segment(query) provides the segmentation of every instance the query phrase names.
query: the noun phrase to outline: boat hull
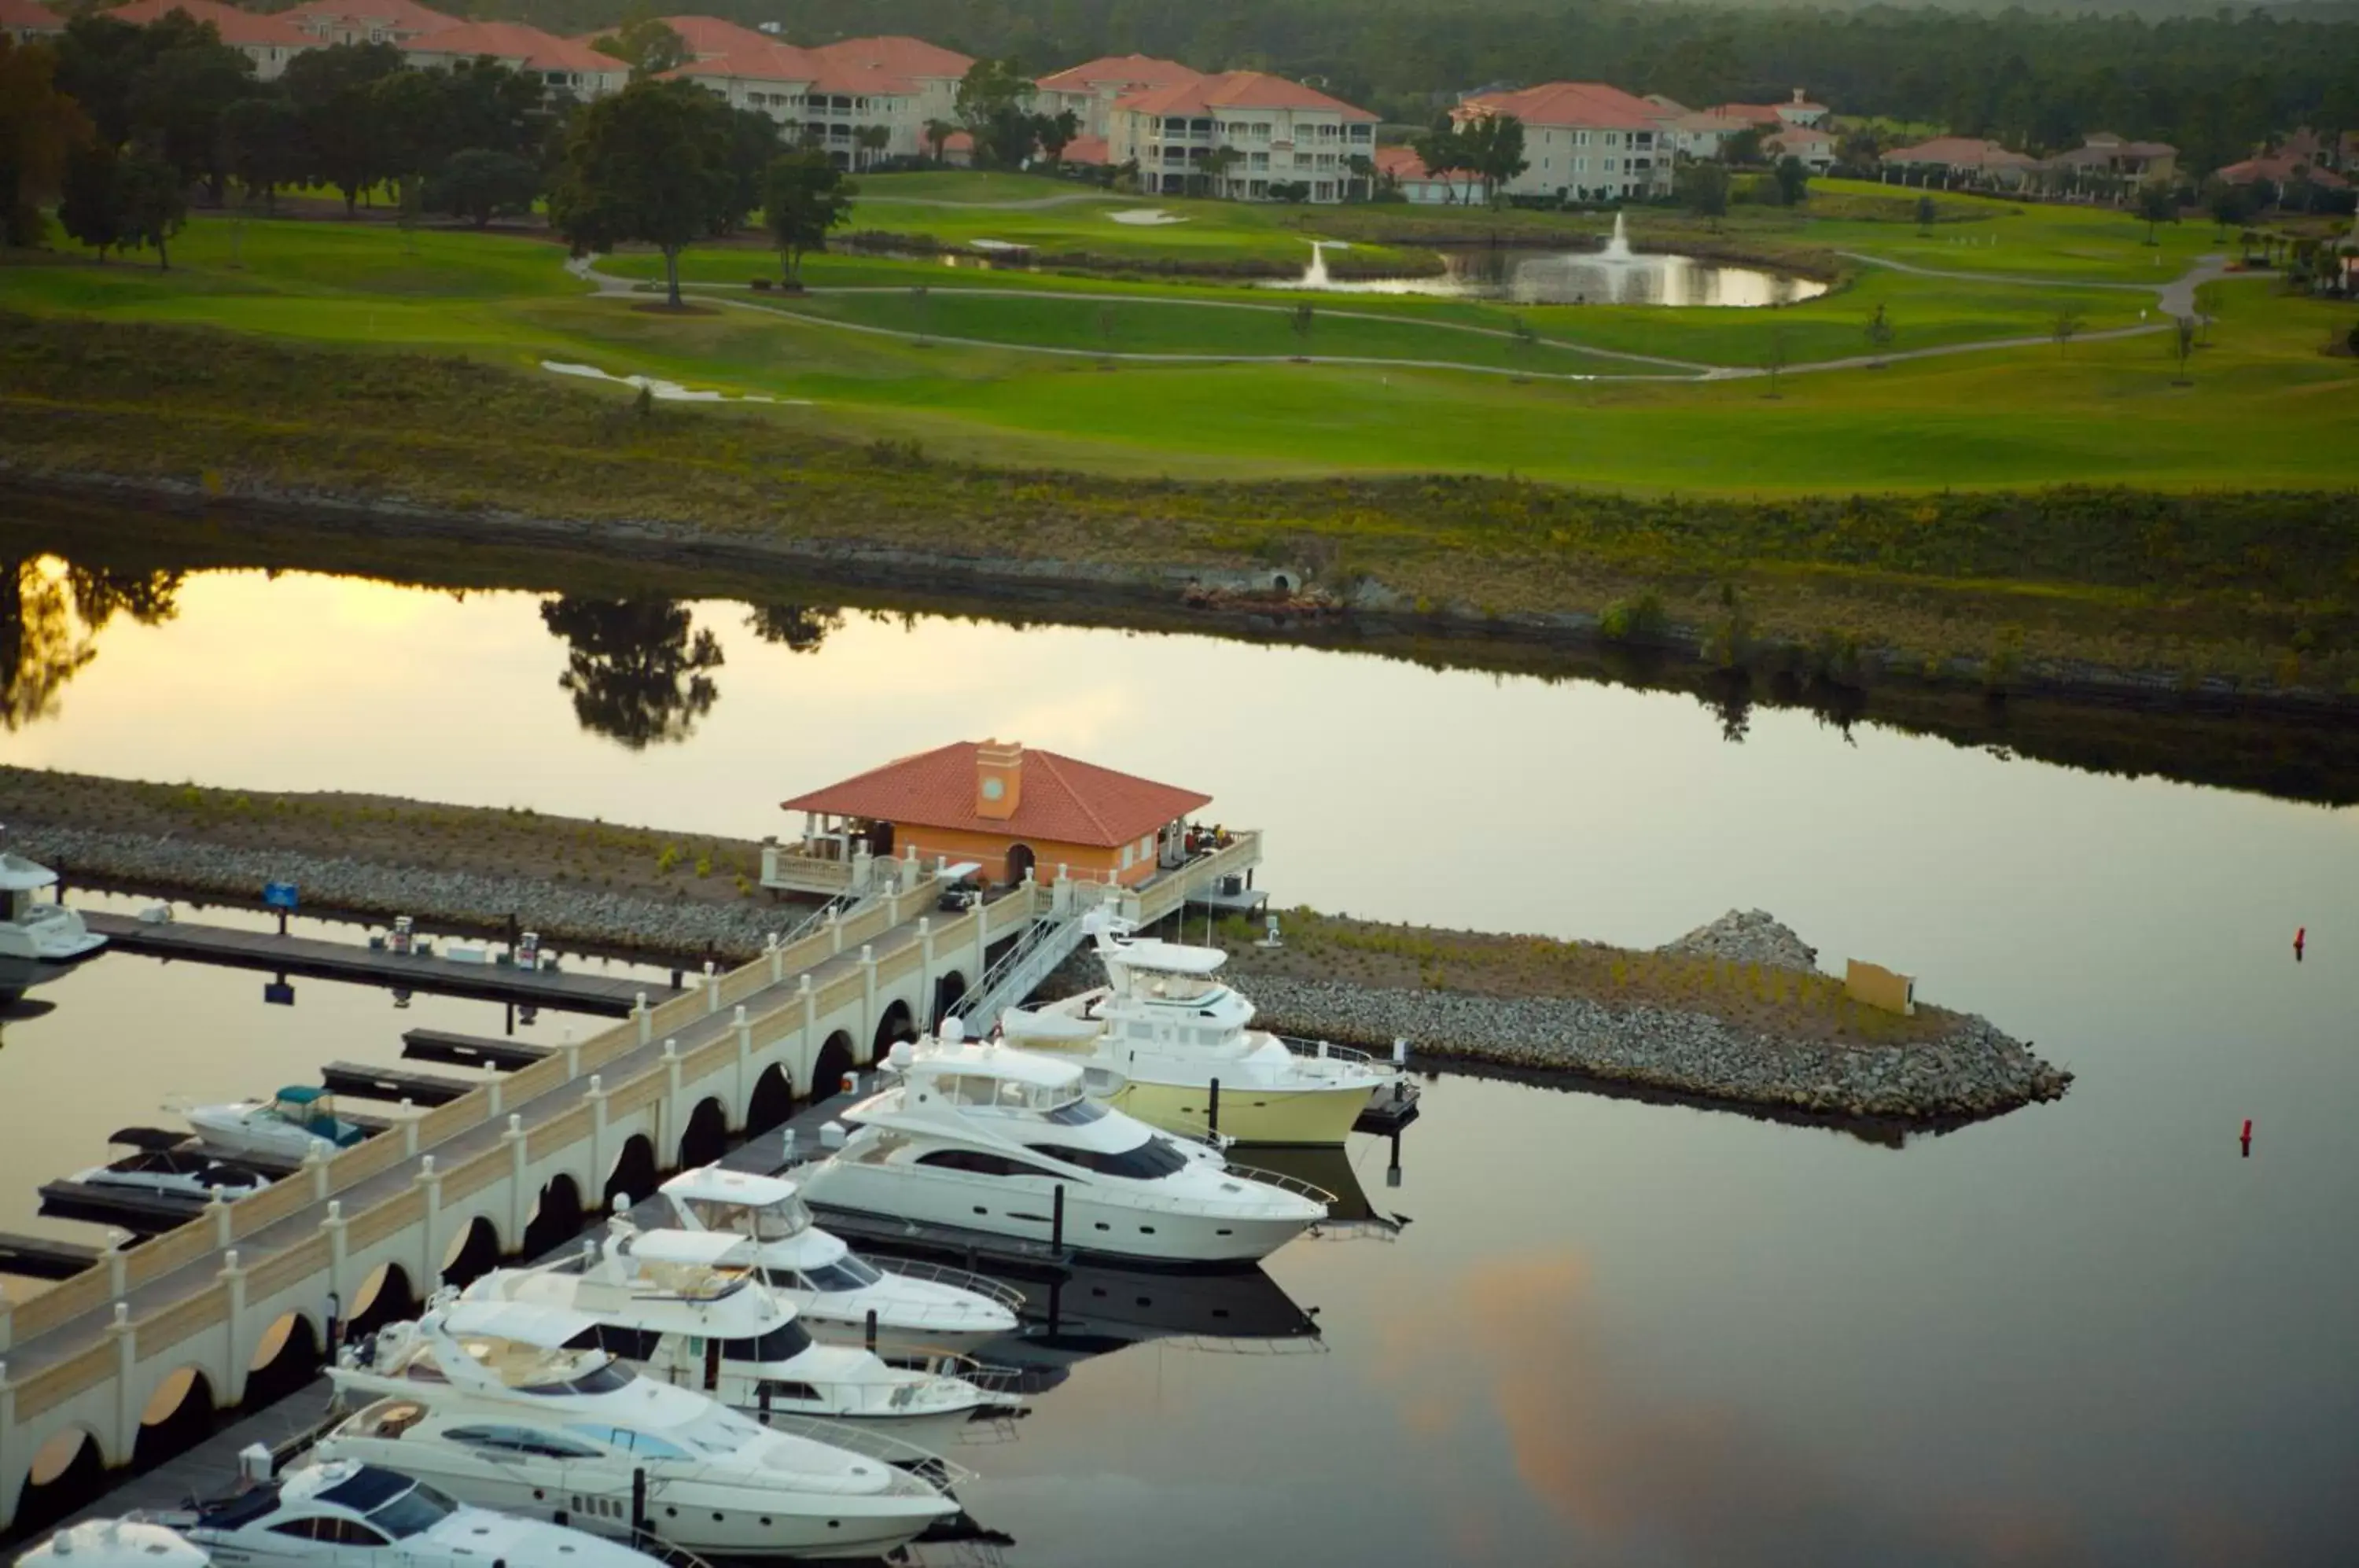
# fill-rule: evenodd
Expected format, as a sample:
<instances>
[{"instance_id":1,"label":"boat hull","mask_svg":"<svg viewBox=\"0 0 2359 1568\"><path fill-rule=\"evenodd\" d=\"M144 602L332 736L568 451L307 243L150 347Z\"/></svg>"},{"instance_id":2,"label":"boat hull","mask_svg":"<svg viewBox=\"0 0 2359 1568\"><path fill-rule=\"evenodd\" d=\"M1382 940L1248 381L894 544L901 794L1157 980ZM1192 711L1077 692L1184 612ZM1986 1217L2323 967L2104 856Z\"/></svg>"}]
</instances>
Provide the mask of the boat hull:
<instances>
[{"instance_id":1,"label":"boat hull","mask_svg":"<svg viewBox=\"0 0 2359 1568\"><path fill-rule=\"evenodd\" d=\"M797 1512L779 1511L777 1499L748 1508L742 1489L650 1476L647 1508L654 1534L698 1555L755 1559L875 1557L914 1540L956 1509L940 1498L854 1496L832 1499L841 1511L824 1511L831 1502L815 1495L796 1500ZM614 1539L629 1539L629 1478L569 1474L567 1466L546 1461L522 1460L494 1474L436 1448L371 1437L330 1436L314 1452L320 1459L348 1458L380 1465L437 1486L458 1500L532 1519L542 1519Z\"/></svg>"},{"instance_id":2,"label":"boat hull","mask_svg":"<svg viewBox=\"0 0 2359 1568\"><path fill-rule=\"evenodd\" d=\"M1342 1144L1369 1104L1370 1090L1364 1084L1296 1090L1223 1083L1216 1131L1240 1144L1294 1145ZM1114 1107L1152 1126L1183 1133L1198 1133L1208 1127L1212 1104L1208 1085L1129 1080L1108 1100Z\"/></svg>"}]
</instances>

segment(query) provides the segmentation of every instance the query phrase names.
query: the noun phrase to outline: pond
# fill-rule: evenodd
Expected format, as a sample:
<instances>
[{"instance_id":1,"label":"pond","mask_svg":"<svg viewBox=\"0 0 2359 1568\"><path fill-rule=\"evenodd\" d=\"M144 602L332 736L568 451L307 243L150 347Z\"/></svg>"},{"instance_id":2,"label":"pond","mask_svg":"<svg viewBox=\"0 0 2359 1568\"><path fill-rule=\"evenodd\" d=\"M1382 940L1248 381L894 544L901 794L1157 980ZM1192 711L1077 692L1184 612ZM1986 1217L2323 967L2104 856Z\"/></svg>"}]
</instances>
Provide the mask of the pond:
<instances>
[{"instance_id":1,"label":"pond","mask_svg":"<svg viewBox=\"0 0 2359 1568\"><path fill-rule=\"evenodd\" d=\"M1827 293L1828 284L1794 275L1670 254L1639 253L1630 247L1622 216L1617 212L1614 231L1599 251L1566 252L1519 246L1438 246L1446 271L1440 278L1335 278L1329 274L1327 252L1346 247L1332 242L1313 243L1313 256L1302 278L1267 287L1344 293L1406 295L1484 299L1524 304L1616 304L1690 307L1760 308L1795 303Z\"/></svg>"},{"instance_id":2,"label":"pond","mask_svg":"<svg viewBox=\"0 0 2359 1568\"><path fill-rule=\"evenodd\" d=\"M1083 1294L1112 1328L1079 1347L1016 1442L961 1449L975 1517L1014 1538L1010 1564L1119 1565L1212 1560L1624 1564L2343 1563L2359 1525L2359 1257L2345 1236L2359 1188L2354 811L2064 768L1794 710L1758 710L1736 731L1686 697L1201 637L771 604L421 589L299 572L81 573L47 558L16 565L5 753L12 763L207 783L409 794L751 836L775 829L782 797L947 738L1011 737L1205 790L1225 822L1265 828L1276 898L1386 919L1655 944L1733 906L1773 909L1836 963L1854 953L1917 974L1929 999L1983 1011L2080 1076L2065 1101L1894 1149L1831 1130L1471 1077L1442 1077L1389 1185L1385 1145L1357 1138L1345 1158L1369 1203L1412 1220L1391 1239L1294 1243L1258 1273L1215 1281L1098 1276ZM264 1007L258 976L107 955L55 985L0 1035L0 1229L32 1230L30 1184L97 1160L99 1127L148 1120L162 1092L270 1087L328 1058L392 1061L408 1024L496 1033L499 1010L305 982L292 1008Z\"/></svg>"}]
</instances>

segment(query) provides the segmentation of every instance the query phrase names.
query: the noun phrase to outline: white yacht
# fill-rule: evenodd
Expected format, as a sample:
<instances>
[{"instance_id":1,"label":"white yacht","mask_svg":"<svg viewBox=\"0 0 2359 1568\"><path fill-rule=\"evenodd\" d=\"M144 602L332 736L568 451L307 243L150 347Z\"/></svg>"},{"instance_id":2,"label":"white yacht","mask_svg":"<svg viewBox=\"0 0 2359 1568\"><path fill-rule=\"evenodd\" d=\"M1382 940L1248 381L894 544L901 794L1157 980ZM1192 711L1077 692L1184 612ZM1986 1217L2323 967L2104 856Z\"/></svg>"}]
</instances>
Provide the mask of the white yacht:
<instances>
[{"instance_id":1,"label":"white yacht","mask_svg":"<svg viewBox=\"0 0 2359 1568\"><path fill-rule=\"evenodd\" d=\"M68 1525L14 1560L17 1568L211 1568L208 1554L166 1526L138 1519L92 1520Z\"/></svg>"},{"instance_id":2,"label":"white yacht","mask_svg":"<svg viewBox=\"0 0 2359 1568\"><path fill-rule=\"evenodd\" d=\"M962 1377L888 1364L867 1348L818 1344L798 1320L795 1309L752 1277L751 1242L732 1233L636 1228L617 1217L603 1245L592 1240L581 1257L536 1269L495 1270L467 1287L466 1299L517 1302L580 1312L596 1320L595 1344L664 1381L698 1388L738 1409L804 1416L867 1429L938 1454L978 1415L1022 1413L1022 1401L985 1390Z\"/></svg>"},{"instance_id":3,"label":"white yacht","mask_svg":"<svg viewBox=\"0 0 2359 1568\"><path fill-rule=\"evenodd\" d=\"M1300 1053L1273 1034L1250 1029L1253 1003L1215 976L1228 957L1221 949L1132 937L1128 926L1100 910L1086 917L1110 984L1038 1009L1007 1009L998 1021L1005 1040L1020 1049L1067 1055L1087 1068L1092 1095L1152 1126L1201 1135L1212 1126L1212 1083L1218 1083L1217 1130L1225 1139L1250 1144L1340 1145L1375 1095L1391 1094L1399 1071L1355 1051L1323 1046Z\"/></svg>"},{"instance_id":4,"label":"white yacht","mask_svg":"<svg viewBox=\"0 0 2359 1568\"><path fill-rule=\"evenodd\" d=\"M272 1099L175 1108L206 1142L223 1149L288 1163L300 1163L315 1146L325 1156L363 1141L366 1130L339 1116L329 1092L315 1086L297 1084L282 1087Z\"/></svg>"},{"instance_id":5,"label":"white yacht","mask_svg":"<svg viewBox=\"0 0 2359 1568\"><path fill-rule=\"evenodd\" d=\"M67 965L95 954L107 942L103 935L89 931L80 913L55 901L38 902L35 895L59 882L55 871L12 852L0 851L0 964L7 973L31 978L37 971Z\"/></svg>"},{"instance_id":6,"label":"white yacht","mask_svg":"<svg viewBox=\"0 0 2359 1568\"><path fill-rule=\"evenodd\" d=\"M1079 1062L962 1039L953 1018L935 1042L893 1047L890 1085L841 1113L854 1130L837 1152L796 1172L804 1195L815 1206L1042 1243L1055 1239L1058 1194L1062 1192L1062 1241L1078 1251L1169 1264L1238 1263L1259 1258L1326 1217L1330 1195L1302 1181L1227 1165L1216 1151L1182 1143L1087 1096Z\"/></svg>"},{"instance_id":7,"label":"white yacht","mask_svg":"<svg viewBox=\"0 0 2359 1568\"><path fill-rule=\"evenodd\" d=\"M295 1568L480 1568L498 1562L529 1568L657 1568L658 1560L625 1545L569 1528L459 1504L434 1487L383 1466L342 1460L305 1465L190 1510L156 1514L153 1523L169 1527L219 1564L287 1565Z\"/></svg>"},{"instance_id":8,"label":"white yacht","mask_svg":"<svg viewBox=\"0 0 2359 1568\"><path fill-rule=\"evenodd\" d=\"M875 1314L878 1345L889 1352L966 1352L1020 1332L1023 1295L1006 1285L970 1272L905 1260L872 1261L855 1253L841 1239L817 1225L792 1180L709 1166L674 1175L659 1189L681 1228L740 1236L751 1245L750 1259L771 1291L794 1307L799 1319L817 1338L842 1343L861 1343Z\"/></svg>"},{"instance_id":9,"label":"white yacht","mask_svg":"<svg viewBox=\"0 0 2359 1568\"><path fill-rule=\"evenodd\" d=\"M762 1425L697 1391L644 1377L603 1350L565 1348L597 1326L590 1315L556 1308L459 1301L440 1292L421 1320L388 1326L330 1369L341 1401L367 1403L321 1440L314 1455L385 1465L471 1503L630 1540L639 1522L662 1541L701 1555L765 1559L881 1556L961 1512L940 1486L887 1462Z\"/></svg>"}]
</instances>

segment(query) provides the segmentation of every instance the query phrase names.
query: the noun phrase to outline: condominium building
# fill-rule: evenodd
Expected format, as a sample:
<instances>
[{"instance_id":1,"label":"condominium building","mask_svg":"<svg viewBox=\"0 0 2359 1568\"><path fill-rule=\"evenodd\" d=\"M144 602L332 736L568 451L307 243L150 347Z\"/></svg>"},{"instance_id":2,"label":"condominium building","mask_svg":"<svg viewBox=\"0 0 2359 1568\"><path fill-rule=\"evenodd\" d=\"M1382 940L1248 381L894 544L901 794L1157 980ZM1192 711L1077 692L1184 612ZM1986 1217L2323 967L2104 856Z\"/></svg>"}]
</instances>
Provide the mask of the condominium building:
<instances>
[{"instance_id":1,"label":"condominium building","mask_svg":"<svg viewBox=\"0 0 2359 1568\"><path fill-rule=\"evenodd\" d=\"M435 11L412 0L310 0L277 15L325 45L397 43L461 25L461 18Z\"/></svg>"},{"instance_id":2,"label":"condominium building","mask_svg":"<svg viewBox=\"0 0 2359 1568\"><path fill-rule=\"evenodd\" d=\"M1251 200L1269 199L1281 189L1304 186L1310 202L1336 202L1365 191L1375 147L1375 115L1301 84L1263 72L1234 71L1125 95L1107 110L1107 158L1115 164L1136 160L1141 191L1167 194L1208 193Z\"/></svg>"},{"instance_id":3,"label":"condominium building","mask_svg":"<svg viewBox=\"0 0 2359 1568\"><path fill-rule=\"evenodd\" d=\"M790 138L824 147L837 166L858 170L890 159L917 157L927 150L927 126L954 116L957 83L972 64L971 58L911 38L889 38L853 39L812 49L799 48L713 17L666 17L695 58L668 75L699 82L736 107L763 112L790 129Z\"/></svg>"},{"instance_id":4,"label":"condominium building","mask_svg":"<svg viewBox=\"0 0 2359 1568\"><path fill-rule=\"evenodd\" d=\"M1202 73L1174 61L1135 54L1100 58L1038 79L1035 111L1050 115L1071 111L1084 137L1106 137L1111 109L1120 98L1158 89L1184 85L1201 80Z\"/></svg>"},{"instance_id":5,"label":"condominium building","mask_svg":"<svg viewBox=\"0 0 2359 1568\"><path fill-rule=\"evenodd\" d=\"M830 80L842 84L826 89L830 98L863 95L864 83L884 94L886 81L906 85L912 90L894 124L911 127L905 149L897 133L896 152L916 153L925 122L954 119L958 85L976 61L973 57L908 36L886 36L847 39L818 47L809 51L836 69ZM843 113L831 102L830 114Z\"/></svg>"},{"instance_id":6,"label":"condominium building","mask_svg":"<svg viewBox=\"0 0 2359 1568\"><path fill-rule=\"evenodd\" d=\"M425 34L407 41L403 53L410 64L425 69L463 70L486 58L540 79L550 91L589 101L621 90L629 82L630 65L577 40L560 38L532 27L512 22L470 22Z\"/></svg>"},{"instance_id":7,"label":"condominium building","mask_svg":"<svg viewBox=\"0 0 2359 1568\"><path fill-rule=\"evenodd\" d=\"M1661 106L1604 83L1553 82L1513 92L1479 93L1465 99L1451 114L1461 126L1489 115L1511 115L1523 125L1526 169L1500 188L1505 194L1554 196L1577 201L1643 199L1669 192L1672 182L1673 151L1660 125Z\"/></svg>"},{"instance_id":8,"label":"condominium building","mask_svg":"<svg viewBox=\"0 0 2359 1568\"><path fill-rule=\"evenodd\" d=\"M144 27L176 10L185 12L193 21L213 25L223 43L239 50L253 60L256 80L276 80L297 54L322 46L319 41L282 17L245 11L216 0L135 0L106 14L126 23Z\"/></svg>"}]
</instances>

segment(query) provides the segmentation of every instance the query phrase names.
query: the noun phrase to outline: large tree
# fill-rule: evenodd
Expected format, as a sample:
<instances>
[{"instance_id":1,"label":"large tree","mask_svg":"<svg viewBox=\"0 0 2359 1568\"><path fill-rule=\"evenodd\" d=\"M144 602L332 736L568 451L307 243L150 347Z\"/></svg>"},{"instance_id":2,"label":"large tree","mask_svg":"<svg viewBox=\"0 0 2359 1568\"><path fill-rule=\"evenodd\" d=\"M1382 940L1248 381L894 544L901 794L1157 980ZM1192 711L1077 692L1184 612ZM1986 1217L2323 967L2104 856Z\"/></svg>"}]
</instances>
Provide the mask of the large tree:
<instances>
[{"instance_id":1,"label":"large tree","mask_svg":"<svg viewBox=\"0 0 2359 1568\"><path fill-rule=\"evenodd\" d=\"M2169 181L2152 180L2139 187L2136 198L2136 216L2147 224L2147 245L2157 245L2156 226L2164 222L2177 223L2180 220L2180 208L2176 191Z\"/></svg>"},{"instance_id":2,"label":"large tree","mask_svg":"<svg viewBox=\"0 0 2359 1568\"><path fill-rule=\"evenodd\" d=\"M210 38L158 51L134 80L127 103L132 132L177 170L183 183L203 181L214 204L221 202L230 173L229 144L223 122L233 105L256 93L253 63L245 53Z\"/></svg>"},{"instance_id":3,"label":"large tree","mask_svg":"<svg viewBox=\"0 0 2359 1568\"><path fill-rule=\"evenodd\" d=\"M1451 117L1446 114L1436 117L1427 131L1411 138L1410 146L1428 172L1445 182L1445 194L1454 201L1457 183L1450 178L1453 173L1472 171L1474 148Z\"/></svg>"},{"instance_id":4,"label":"large tree","mask_svg":"<svg viewBox=\"0 0 2359 1568\"><path fill-rule=\"evenodd\" d=\"M1013 58L979 60L969 69L958 86L955 101L956 115L973 138L975 162L985 167L1017 169L1028 158L1038 140L1042 119L1029 111L1036 86Z\"/></svg>"},{"instance_id":5,"label":"large tree","mask_svg":"<svg viewBox=\"0 0 2359 1568\"><path fill-rule=\"evenodd\" d=\"M386 43L339 45L298 54L288 64L281 83L300 121L307 175L341 191L350 216L362 193L398 175L399 137L384 118L384 101L375 93L376 83L406 69L400 49Z\"/></svg>"},{"instance_id":6,"label":"large tree","mask_svg":"<svg viewBox=\"0 0 2359 1568\"><path fill-rule=\"evenodd\" d=\"M186 190L179 170L168 162L146 153L135 152L124 158L114 171L122 245L131 248L156 248L161 270L169 270L168 244L184 226L188 207Z\"/></svg>"},{"instance_id":7,"label":"large tree","mask_svg":"<svg viewBox=\"0 0 2359 1568\"><path fill-rule=\"evenodd\" d=\"M306 170L300 116L282 93L246 96L233 103L223 114L221 126L228 171L250 199L259 196L267 209L274 206L277 187L299 180Z\"/></svg>"},{"instance_id":8,"label":"large tree","mask_svg":"<svg viewBox=\"0 0 2359 1568\"><path fill-rule=\"evenodd\" d=\"M510 153L477 147L462 149L444 160L440 168L427 178L422 193L423 205L429 210L468 218L481 230L495 217L528 212L542 186L539 172L533 164Z\"/></svg>"},{"instance_id":9,"label":"large tree","mask_svg":"<svg viewBox=\"0 0 2359 1568\"><path fill-rule=\"evenodd\" d=\"M619 243L640 242L656 245L664 256L669 302L679 307L679 255L685 246L724 227L736 193L732 164L733 146L728 105L701 87L685 81L641 81L580 111L568 141L564 164L549 199L549 220L578 252L607 252Z\"/></svg>"},{"instance_id":10,"label":"large tree","mask_svg":"<svg viewBox=\"0 0 2359 1568\"><path fill-rule=\"evenodd\" d=\"M100 140L77 147L70 156L58 206L59 223L71 238L96 251L102 265L108 251L125 245L125 217L119 172L121 158L116 147Z\"/></svg>"},{"instance_id":11,"label":"large tree","mask_svg":"<svg viewBox=\"0 0 2359 1568\"><path fill-rule=\"evenodd\" d=\"M687 62L693 57L679 34L659 16L648 0L633 0L616 31L592 40L592 48L631 65L634 81L658 76Z\"/></svg>"},{"instance_id":12,"label":"large tree","mask_svg":"<svg viewBox=\"0 0 2359 1568\"><path fill-rule=\"evenodd\" d=\"M1465 150L1465 165L1483 183L1486 201L1496 202L1500 189L1529 168L1525 153L1525 131L1521 121L1512 114L1485 114L1469 121L1459 133Z\"/></svg>"},{"instance_id":13,"label":"large tree","mask_svg":"<svg viewBox=\"0 0 2359 1568\"><path fill-rule=\"evenodd\" d=\"M790 286L799 281L799 264L805 252L825 249L827 232L848 221L858 188L833 166L824 150L802 149L775 158L769 167L764 201L766 225L781 257L783 276Z\"/></svg>"},{"instance_id":14,"label":"large tree","mask_svg":"<svg viewBox=\"0 0 2359 1568\"><path fill-rule=\"evenodd\" d=\"M1675 191L1681 204L1697 216L1716 220L1726 214L1731 178L1728 169L1719 163L1697 162L1680 167L1675 177Z\"/></svg>"},{"instance_id":15,"label":"large tree","mask_svg":"<svg viewBox=\"0 0 2359 1568\"><path fill-rule=\"evenodd\" d=\"M79 106L55 86L56 55L40 43L16 44L9 35L0 33L0 245L35 246L44 238L43 204L58 198L73 149L89 142L92 128Z\"/></svg>"}]
</instances>

